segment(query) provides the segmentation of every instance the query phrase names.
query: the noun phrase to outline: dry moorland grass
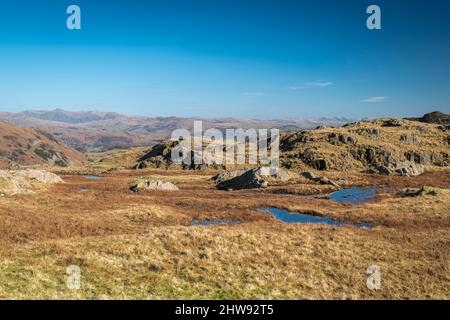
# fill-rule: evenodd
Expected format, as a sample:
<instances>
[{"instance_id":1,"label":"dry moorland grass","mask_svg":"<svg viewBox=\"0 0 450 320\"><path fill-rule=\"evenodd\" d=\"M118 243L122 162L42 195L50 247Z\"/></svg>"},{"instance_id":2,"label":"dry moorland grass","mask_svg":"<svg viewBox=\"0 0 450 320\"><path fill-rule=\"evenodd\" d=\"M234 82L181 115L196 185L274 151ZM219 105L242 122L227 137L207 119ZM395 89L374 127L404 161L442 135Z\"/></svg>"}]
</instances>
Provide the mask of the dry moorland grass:
<instances>
[{"instance_id":1,"label":"dry moorland grass","mask_svg":"<svg viewBox=\"0 0 450 320\"><path fill-rule=\"evenodd\" d=\"M316 185L298 177L287 183L280 183L266 190L218 191L208 182L213 172L166 171L153 169L141 171L113 171L100 180L89 180L79 176L63 175L64 183L35 194L0 198L0 298L64 298L133 298L137 299L158 298L226 298L352 299L405 298L450 299L450 213L448 207L450 196L450 170L432 171L415 178L391 177L353 173L326 173L332 179L342 178L341 184L347 187L358 185L382 185L379 196L369 203L357 205L339 203L323 198L314 199L305 195L314 194L325 195L334 189L329 186ZM375 227L369 230L352 227L334 227L326 225L285 224L257 209L268 206L332 217L349 221L372 223ZM146 175L177 184L181 190L176 192L153 192L136 194L128 190L128 183L139 175ZM395 195L403 187L417 187L427 185L441 188L438 196L402 197ZM66 289L66 268L72 264L80 266L82 271L82 285L80 291ZM377 264L382 270L382 290L370 291L366 286L366 268ZM189 226L193 219L224 219L241 222L236 225L199 227Z\"/></svg>"}]
</instances>

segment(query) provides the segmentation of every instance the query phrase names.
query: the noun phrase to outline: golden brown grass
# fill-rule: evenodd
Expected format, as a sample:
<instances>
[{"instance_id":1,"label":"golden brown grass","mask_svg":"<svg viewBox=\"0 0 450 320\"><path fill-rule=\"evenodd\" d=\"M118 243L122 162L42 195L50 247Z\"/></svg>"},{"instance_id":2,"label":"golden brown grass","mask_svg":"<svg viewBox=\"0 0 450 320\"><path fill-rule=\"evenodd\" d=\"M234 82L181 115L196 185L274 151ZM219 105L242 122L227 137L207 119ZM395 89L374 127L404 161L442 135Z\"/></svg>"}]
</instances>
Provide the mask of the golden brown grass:
<instances>
[{"instance_id":1,"label":"golden brown grass","mask_svg":"<svg viewBox=\"0 0 450 320\"><path fill-rule=\"evenodd\" d=\"M338 203L325 199L313 199L303 196L312 193L325 194L333 189L305 181L299 177L264 190L218 191L208 182L213 172L146 170L110 172L103 180L88 180L78 176L63 176L65 183L31 195L0 198L0 298L64 298L130 298L137 299L158 298L215 298L363 299L450 298L450 233L449 190L444 188L439 195L414 198L399 197L394 193L401 188L425 185L447 188L450 181L450 170L429 172L417 178L385 177L377 175L326 173L331 179L342 177L344 186L382 184L381 195L368 204L354 205ZM370 230L322 225L286 224L256 209L268 206L284 208L297 212L310 212L356 222L370 222L376 226ZM128 183L140 174L176 183L181 189L176 192L153 192L136 194L128 190ZM382 290L372 291L366 288L366 268L371 265L380 265L382 274ZM82 288L74 291L66 288L66 267L73 264L80 266L82 271ZM189 227L192 219L225 219L239 221L238 225L200 227Z\"/></svg>"}]
</instances>

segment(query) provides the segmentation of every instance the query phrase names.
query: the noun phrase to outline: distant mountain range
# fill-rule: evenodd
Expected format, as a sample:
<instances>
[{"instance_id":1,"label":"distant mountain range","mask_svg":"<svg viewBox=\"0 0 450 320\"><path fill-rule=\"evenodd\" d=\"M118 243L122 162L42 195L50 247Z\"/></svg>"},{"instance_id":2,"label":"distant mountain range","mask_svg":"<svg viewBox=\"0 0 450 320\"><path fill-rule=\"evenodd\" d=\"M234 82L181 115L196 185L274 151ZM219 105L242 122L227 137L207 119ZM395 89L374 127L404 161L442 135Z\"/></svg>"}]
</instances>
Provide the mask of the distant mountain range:
<instances>
[{"instance_id":1,"label":"distant mountain range","mask_svg":"<svg viewBox=\"0 0 450 320\"><path fill-rule=\"evenodd\" d=\"M190 118L129 116L113 112L91 111L72 112L61 109L56 109L49 111L40 111L36 110L14 113L0 112L0 120L28 128L36 128L49 133L59 142L83 152L90 151L103 151L118 148L124 148L153 145L158 141L168 139L174 130L182 128L192 130L194 120L203 120L203 131L214 127L220 130L238 128L246 129L251 128L276 128L282 131L295 131L315 128L320 125L333 126L341 126L353 120L341 117L297 119L293 120L250 120L235 118L208 118L194 117Z\"/></svg>"}]
</instances>

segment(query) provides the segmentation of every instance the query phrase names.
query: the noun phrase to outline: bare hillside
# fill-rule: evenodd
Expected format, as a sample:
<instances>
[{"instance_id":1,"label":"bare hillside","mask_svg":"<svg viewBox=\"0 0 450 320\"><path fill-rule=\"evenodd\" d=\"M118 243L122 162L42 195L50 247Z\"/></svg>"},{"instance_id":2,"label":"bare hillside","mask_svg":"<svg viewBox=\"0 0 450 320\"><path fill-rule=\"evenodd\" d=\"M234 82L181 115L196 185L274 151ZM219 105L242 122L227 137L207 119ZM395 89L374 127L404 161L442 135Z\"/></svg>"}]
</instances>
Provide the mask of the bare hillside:
<instances>
[{"instance_id":1,"label":"bare hillside","mask_svg":"<svg viewBox=\"0 0 450 320\"><path fill-rule=\"evenodd\" d=\"M84 155L77 151L62 145L51 135L42 131L35 129L24 128L4 122L0 121L0 167L5 167L17 165L47 165L63 167L82 165L84 162Z\"/></svg>"}]
</instances>

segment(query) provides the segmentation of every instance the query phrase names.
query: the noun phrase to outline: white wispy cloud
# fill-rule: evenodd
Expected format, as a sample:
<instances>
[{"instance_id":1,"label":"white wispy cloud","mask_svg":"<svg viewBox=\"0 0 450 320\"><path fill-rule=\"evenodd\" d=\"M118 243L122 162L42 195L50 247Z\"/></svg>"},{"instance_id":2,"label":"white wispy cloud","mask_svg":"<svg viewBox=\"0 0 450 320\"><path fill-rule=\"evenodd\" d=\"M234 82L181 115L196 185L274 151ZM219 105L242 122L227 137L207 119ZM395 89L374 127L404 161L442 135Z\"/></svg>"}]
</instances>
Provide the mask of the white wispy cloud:
<instances>
[{"instance_id":1,"label":"white wispy cloud","mask_svg":"<svg viewBox=\"0 0 450 320\"><path fill-rule=\"evenodd\" d=\"M372 97L369 97L365 99L361 100L361 102L372 103L383 102L387 100L389 98L386 96L376 96Z\"/></svg>"},{"instance_id":2,"label":"white wispy cloud","mask_svg":"<svg viewBox=\"0 0 450 320\"><path fill-rule=\"evenodd\" d=\"M289 89L292 90L301 90L315 88L323 88L331 86L333 83L334 82L324 81L316 81L312 82L307 82L302 85L298 86L290 86Z\"/></svg>"}]
</instances>

